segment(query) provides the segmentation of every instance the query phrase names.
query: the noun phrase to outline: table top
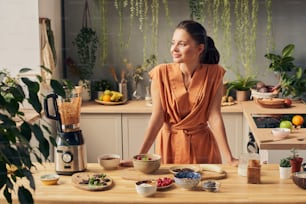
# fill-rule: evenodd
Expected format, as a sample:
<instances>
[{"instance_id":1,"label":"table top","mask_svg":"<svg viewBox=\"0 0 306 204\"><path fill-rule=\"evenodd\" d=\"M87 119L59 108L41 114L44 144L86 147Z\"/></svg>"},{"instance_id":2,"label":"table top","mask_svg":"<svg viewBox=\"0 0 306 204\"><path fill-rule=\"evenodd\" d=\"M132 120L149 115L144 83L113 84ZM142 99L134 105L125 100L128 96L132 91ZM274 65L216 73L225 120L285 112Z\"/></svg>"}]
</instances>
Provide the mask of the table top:
<instances>
[{"instance_id":1,"label":"table top","mask_svg":"<svg viewBox=\"0 0 306 204\"><path fill-rule=\"evenodd\" d=\"M159 191L151 197L143 197L137 194L135 188L135 181L123 179L122 174L129 169L120 167L115 170L105 170L97 164L90 163L87 167L87 172L95 172L99 173L103 172L113 179L114 183L111 189L103 191L88 191L77 188L73 186L71 176L65 176L61 175L57 185L43 185L39 179L41 175L49 173L54 173L54 164L48 163L43 166L38 165L38 169L33 172L36 185L36 191L32 194L36 203L63 203L67 204L88 203L132 203L136 204L143 203L159 203L168 204L173 203L177 204L184 203L211 203L209 204L223 203L306 203L305 191L296 186L291 179L281 180L279 178L278 164L263 164L261 170L261 184L247 184L247 177L238 176L237 171L237 167L233 167L225 165L220 165L227 173L227 178L219 180L221 183L220 191L215 193L203 191L199 188L195 190L185 190L174 185L170 188L163 191ZM161 168L168 168L174 165L162 165ZM160 175L161 177L174 175L167 173L164 175ZM4 199L1 193L0 202Z\"/></svg>"}]
</instances>

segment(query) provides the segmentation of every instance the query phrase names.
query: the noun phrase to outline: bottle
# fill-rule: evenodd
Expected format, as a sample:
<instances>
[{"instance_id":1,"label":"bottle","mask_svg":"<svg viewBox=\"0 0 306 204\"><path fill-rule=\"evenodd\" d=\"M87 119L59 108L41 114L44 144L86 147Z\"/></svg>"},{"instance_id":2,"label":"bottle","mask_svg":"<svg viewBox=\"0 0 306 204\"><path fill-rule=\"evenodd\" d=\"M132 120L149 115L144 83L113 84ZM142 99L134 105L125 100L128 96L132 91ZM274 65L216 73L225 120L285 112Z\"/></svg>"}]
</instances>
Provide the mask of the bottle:
<instances>
[{"instance_id":1,"label":"bottle","mask_svg":"<svg viewBox=\"0 0 306 204\"><path fill-rule=\"evenodd\" d=\"M119 92L122 93L123 97L123 99L124 101L128 99L128 95L127 84L127 80L125 78L125 73L123 70L121 73L121 80L119 84Z\"/></svg>"},{"instance_id":2,"label":"bottle","mask_svg":"<svg viewBox=\"0 0 306 204\"><path fill-rule=\"evenodd\" d=\"M152 106L152 100L150 92L150 88L148 85L146 88L146 94L145 99L147 107L148 106Z\"/></svg>"}]
</instances>

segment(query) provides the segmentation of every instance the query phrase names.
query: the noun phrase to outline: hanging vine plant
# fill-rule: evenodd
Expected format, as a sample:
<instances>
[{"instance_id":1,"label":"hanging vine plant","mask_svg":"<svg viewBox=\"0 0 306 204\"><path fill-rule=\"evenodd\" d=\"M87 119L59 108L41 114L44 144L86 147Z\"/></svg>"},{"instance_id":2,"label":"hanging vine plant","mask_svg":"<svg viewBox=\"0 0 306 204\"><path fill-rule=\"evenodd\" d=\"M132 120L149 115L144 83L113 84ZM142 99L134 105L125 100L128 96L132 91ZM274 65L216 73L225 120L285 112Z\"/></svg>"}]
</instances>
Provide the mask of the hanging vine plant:
<instances>
[{"instance_id":1,"label":"hanging vine plant","mask_svg":"<svg viewBox=\"0 0 306 204\"><path fill-rule=\"evenodd\" d=\"M79 62L76 67L78 69L77 71L81 80L91 79L89 78L92 76L94 67L95 65L96 57L96 53L98 46L98 38L96 32L87 24L90 24L90 15L88 6L88 2L86 0L83 15L83 24L78 35L76 37L73 42L74 47L76 45Z\"/></svg>"},{"instance_id":2,"label":"hanging vine plant","mask_svg":"<svg viewBox=\"0 0 306 204\"><path fill-rule=\"evenodd\" d=\"M249 6L249 0L236 0L234 10L236 22L235 23L236 30L235 35L236 50L237 48L239 55L238 53L239 60L237 63L237 68L236 72L238 73L244 71L244 76L252 75L255 69L252 67L256 58L256 36L257 36L256 32L257 27L258 3L256 0L252 0ZM238 65L243 66L243 70L239 70Z\"/></svg>"}]
</instances>

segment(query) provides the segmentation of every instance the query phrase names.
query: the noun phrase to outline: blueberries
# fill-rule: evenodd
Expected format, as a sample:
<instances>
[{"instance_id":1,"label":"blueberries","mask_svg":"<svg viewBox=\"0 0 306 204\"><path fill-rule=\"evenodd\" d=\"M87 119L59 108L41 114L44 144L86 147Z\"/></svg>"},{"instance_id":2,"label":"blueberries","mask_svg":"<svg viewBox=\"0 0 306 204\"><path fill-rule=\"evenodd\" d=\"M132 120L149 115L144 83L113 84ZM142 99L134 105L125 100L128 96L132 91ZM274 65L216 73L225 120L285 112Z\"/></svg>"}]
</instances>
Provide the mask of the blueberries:
<instances>
[{"instance_id":1,"label":"blueberries","mask_svg":"<svg viewBox=\"0 0 306 204\"><path fill-rule=\"evenodd\" d=\"M202 176L198 173L189 171L181 171L183 172L179 172L175 174L175 177L180 178L187 178L196 179L201 177Z\"/></svg>"}]
</instances>

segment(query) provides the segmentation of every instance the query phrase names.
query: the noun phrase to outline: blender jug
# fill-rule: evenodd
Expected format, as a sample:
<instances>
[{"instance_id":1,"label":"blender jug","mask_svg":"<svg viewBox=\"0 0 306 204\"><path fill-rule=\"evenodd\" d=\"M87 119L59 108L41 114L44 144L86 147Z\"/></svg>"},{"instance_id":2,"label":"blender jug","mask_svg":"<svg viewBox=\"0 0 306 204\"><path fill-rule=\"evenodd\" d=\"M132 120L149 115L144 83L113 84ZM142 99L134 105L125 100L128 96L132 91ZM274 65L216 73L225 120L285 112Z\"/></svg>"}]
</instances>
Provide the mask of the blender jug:
<instances>
[{"instance_id":1,"label":"blender jug","mask_svg":"<svg viewBox=\"0 0 306 204\"><path fill-rule=\"evenodd\" d=\"M46 115L49 118L57 121L57 127L59 132L71 132L76 131L80 129L80 110L82 102L82 99L80 95L81 93L82 87L77 85L74 89L70 90L67 88L65 89L66 95L65 97L61 97L55 94L50 94L46 96L44 103ZM54 113L55 114L50 114L49 104L48 103L51 98L52 101Z\"/></svg>"},{"instance_id":2,"label":"blender jug","mask_svg":"<svg viewBox=\"0 0 306 204\"><path fill-rule=\"evenodd\" d=\"M51 94L47 95L44 102L45 110L46 117L57 121L57 134L55 154L54 161L55 159L55 166L57 174L65 174L70 175L76 172L84 171L86 168L86 164L87 160L86 155L86 150L82 132L80 129L80 112L82 100L80 95L82 87L77 85L73 90L65 89L65 97L61 97L55 94ZM50 102L52 102L53 110L50 110L49 107ZM51 111L55 112L51 115Z\"/></svg>"}]
</instances>

